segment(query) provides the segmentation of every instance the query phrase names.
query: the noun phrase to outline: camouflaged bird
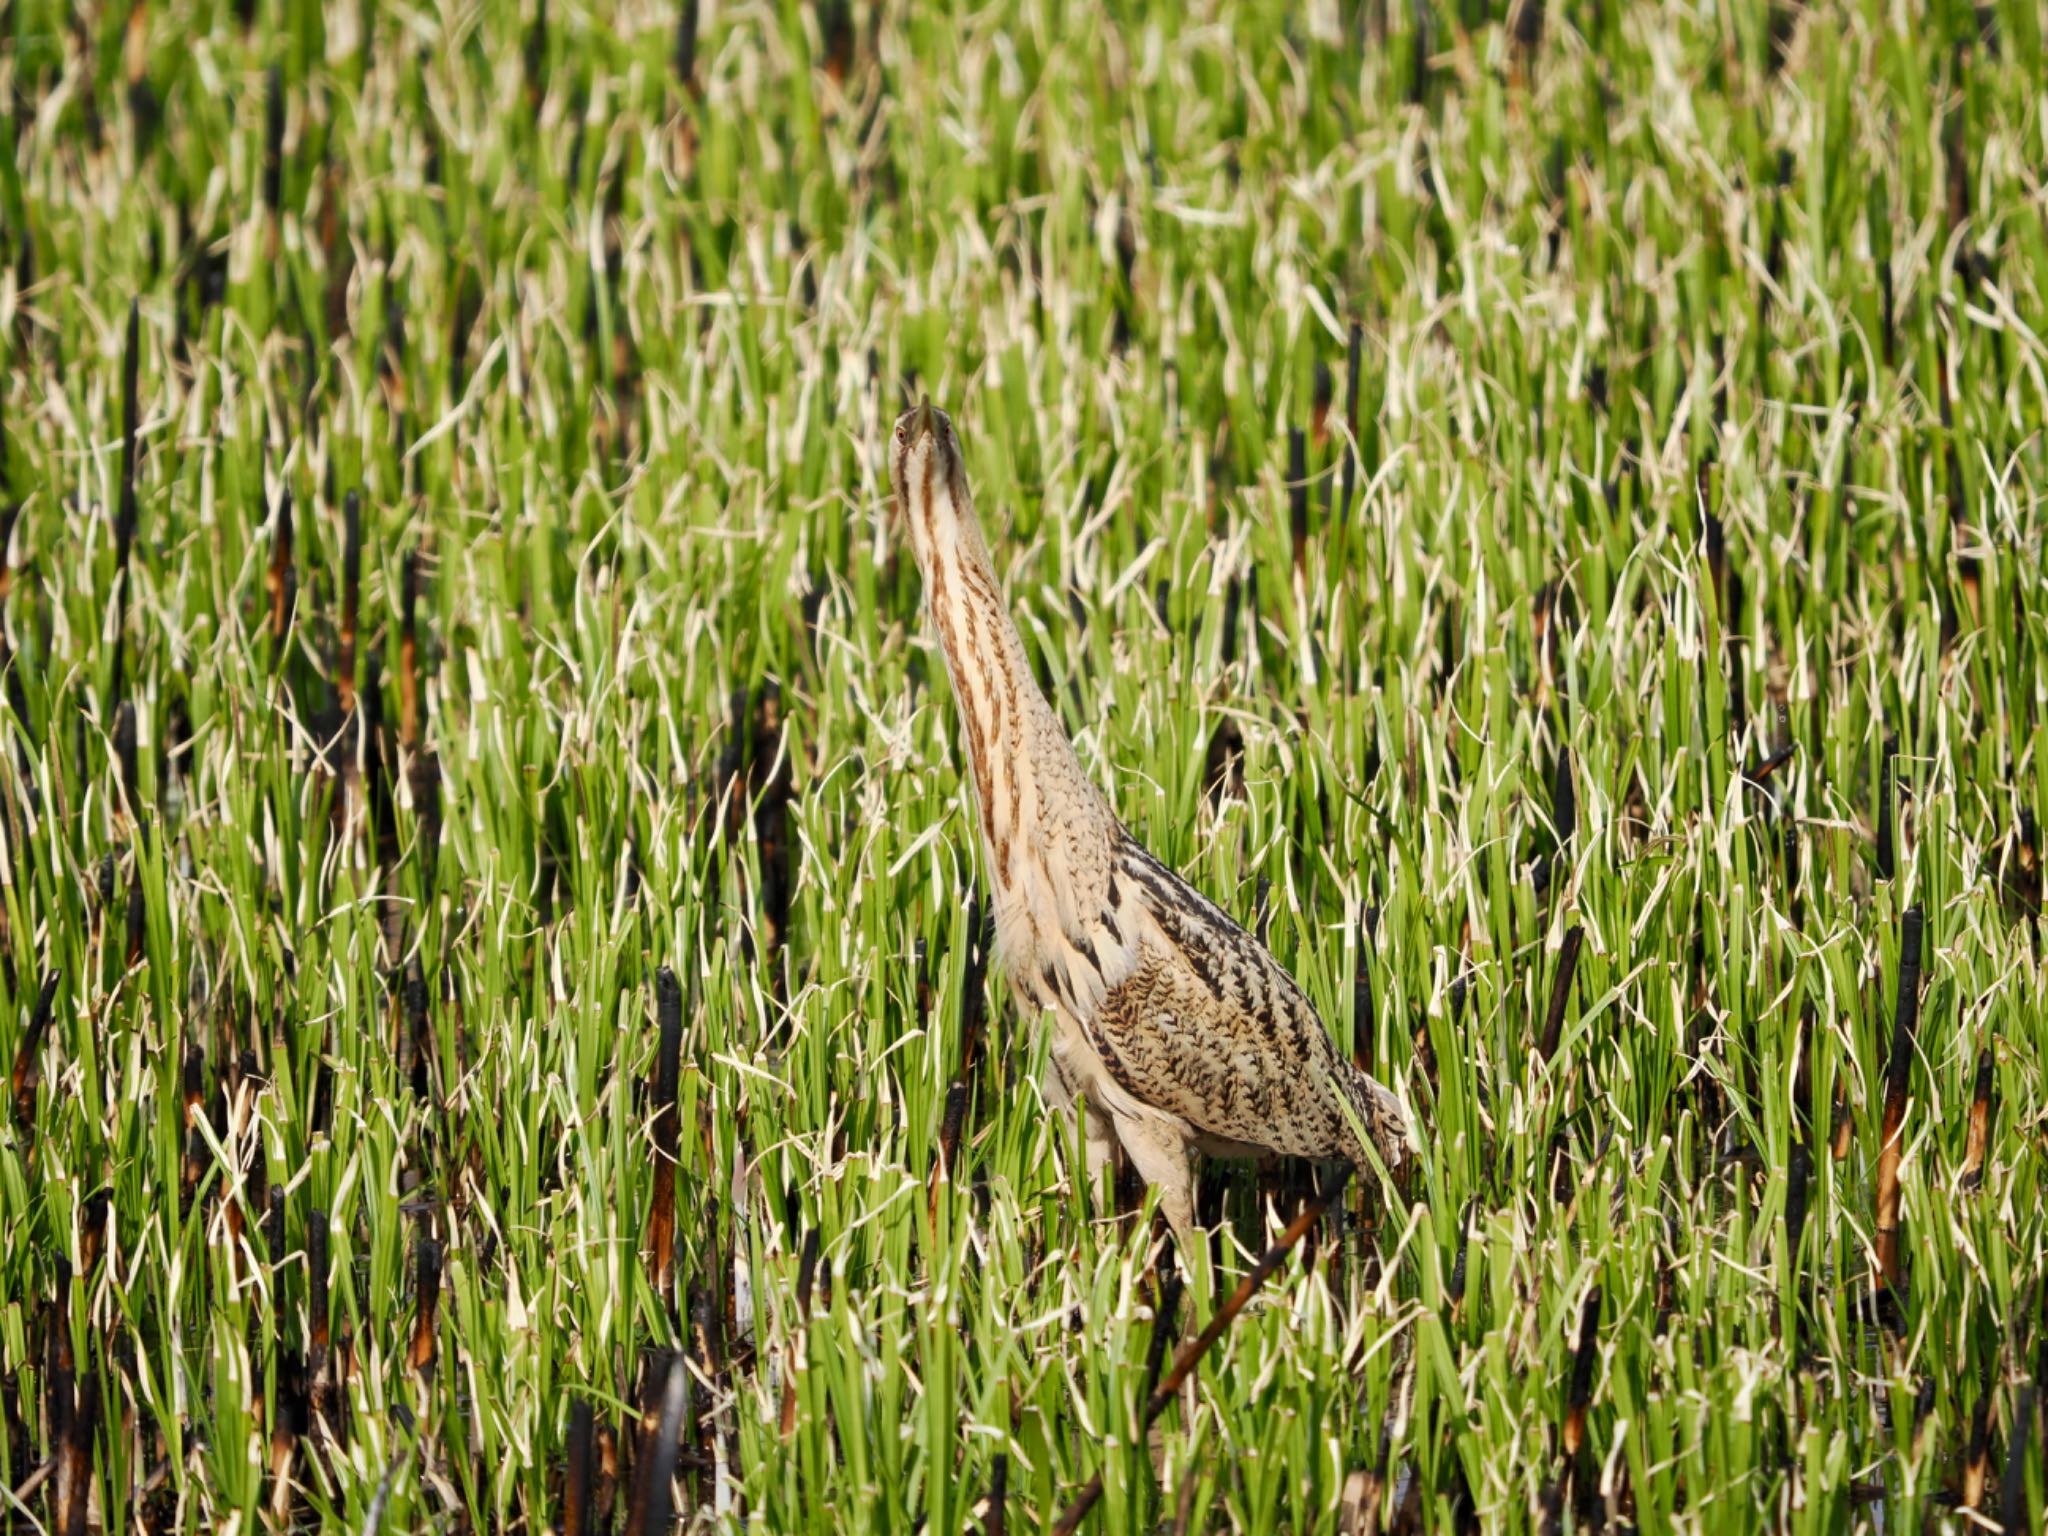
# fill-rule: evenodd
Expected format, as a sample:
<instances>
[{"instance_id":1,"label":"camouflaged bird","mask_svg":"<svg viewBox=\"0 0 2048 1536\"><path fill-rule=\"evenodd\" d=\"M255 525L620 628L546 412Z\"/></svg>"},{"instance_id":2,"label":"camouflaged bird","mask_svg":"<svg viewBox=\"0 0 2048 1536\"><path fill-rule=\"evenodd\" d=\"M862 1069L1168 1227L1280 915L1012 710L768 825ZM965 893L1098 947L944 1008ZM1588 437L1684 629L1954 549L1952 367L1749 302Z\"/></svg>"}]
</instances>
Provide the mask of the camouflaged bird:
<instances>
[{"instance_id":1,"label":"camouflaged bird","mask_svg":"<svg viewBox=\"0 0 2048 1536\"><path fill-rule=\"evenodd\" d=\"M894 482L959 705L996 918L996 952L1014 989L1055 1018L1044 1093L1060 1109L1085 1099L1088 1170L1093 1181L1118 1142L1142 1177L1159 1187L1161 1208L1179 1237L1194 1227L1190 1153L1365 1159L1345 1105L1393 1172L1407 1159L1408 1118L1398 1098L1342 1057L1306 997L1262 944L1134 841L1089 778L1030 670L1022 642L1003 605L949 418L926 401L899 417L894 430Z\"/></svg>"}]
</instances>

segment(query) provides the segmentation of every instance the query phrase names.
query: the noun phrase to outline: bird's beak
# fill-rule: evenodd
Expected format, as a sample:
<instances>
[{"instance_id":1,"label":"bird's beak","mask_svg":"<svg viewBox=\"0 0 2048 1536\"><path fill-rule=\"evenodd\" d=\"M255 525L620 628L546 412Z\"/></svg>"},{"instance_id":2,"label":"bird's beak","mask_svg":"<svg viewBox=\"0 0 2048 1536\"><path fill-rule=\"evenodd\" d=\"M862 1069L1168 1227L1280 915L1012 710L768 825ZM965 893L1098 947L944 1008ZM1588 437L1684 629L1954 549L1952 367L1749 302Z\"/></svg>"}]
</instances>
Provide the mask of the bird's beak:
<instances>
[{"instance_id":1,"label":"bird's beak","mask_svg":"<svg viewBox=\"0 0 2048 1536\"><path fill-rule=\"evenodd\" d=\"M911 439L913 443L922 438L933 433L935 429L935 416L928 395L924 395L913 415L911 427Z\"/></svg>"}]
</instances>

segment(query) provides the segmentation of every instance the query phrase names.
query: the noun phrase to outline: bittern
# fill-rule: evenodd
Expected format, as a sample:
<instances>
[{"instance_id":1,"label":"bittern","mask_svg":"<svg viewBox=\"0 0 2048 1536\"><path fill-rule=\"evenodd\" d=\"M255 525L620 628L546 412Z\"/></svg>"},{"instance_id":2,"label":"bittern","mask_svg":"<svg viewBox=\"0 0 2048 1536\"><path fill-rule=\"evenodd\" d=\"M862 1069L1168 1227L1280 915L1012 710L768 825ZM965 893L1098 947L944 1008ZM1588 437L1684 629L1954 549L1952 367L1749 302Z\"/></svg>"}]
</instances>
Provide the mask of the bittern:
<instances>
[{"instance_id":1,"label":"bittern","mask_svg":"<svg viewBox=\"0 0 2048 1536\"><path fill-rule=\"evenodd\" d=\"M898 418L894 431L894 482L958 705L996 920L996 957L1015 990L1054 1018L1044 1091L1048 1102L1067 1111L1084 1102L1088 1172L1093 1181L1118 1143L1141 1176L1159 1189L1160 1209L1183 1244L1195 1221L1191 1155L1341 1157L1363 1167L1362 1129L1391 1173L1408 1159L1408 1118L1399 1098L1343 1057L1302 991L1261 942L1136 842L1088 775L1032 673L1019 635L1004 606L949 417L927 400Z\"/></svg>"}]
</instances>

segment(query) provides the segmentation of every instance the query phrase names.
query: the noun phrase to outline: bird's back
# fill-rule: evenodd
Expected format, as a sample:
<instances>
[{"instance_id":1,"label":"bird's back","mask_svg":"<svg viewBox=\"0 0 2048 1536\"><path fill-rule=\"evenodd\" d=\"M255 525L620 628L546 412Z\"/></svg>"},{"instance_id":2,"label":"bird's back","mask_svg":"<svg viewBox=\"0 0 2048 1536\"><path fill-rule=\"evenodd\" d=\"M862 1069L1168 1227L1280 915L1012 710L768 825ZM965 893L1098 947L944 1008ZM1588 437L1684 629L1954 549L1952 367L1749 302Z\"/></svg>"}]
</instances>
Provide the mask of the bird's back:
<instances>
[{"instance_id":1,"label":"bird's back","mask_svg":"<svg viewBox=\"0 0 2048 1536\"><path fill-rule=\"evenodd\" d=\"M1348 1105L1391 1169L1403 1159L1406 1119L1397 1099L1342 1057L1305 995L1265 947L1229 916L1126 835L1119 841L1107 894L1119 928L1130 931L1135 962L1127 978L1109 989L1082 1023L1107 1072L1134 1098L1183 1119L1211 1145L1362 1162L1359 1145L1341 1106Z\"/></svg>"}]
</instances>

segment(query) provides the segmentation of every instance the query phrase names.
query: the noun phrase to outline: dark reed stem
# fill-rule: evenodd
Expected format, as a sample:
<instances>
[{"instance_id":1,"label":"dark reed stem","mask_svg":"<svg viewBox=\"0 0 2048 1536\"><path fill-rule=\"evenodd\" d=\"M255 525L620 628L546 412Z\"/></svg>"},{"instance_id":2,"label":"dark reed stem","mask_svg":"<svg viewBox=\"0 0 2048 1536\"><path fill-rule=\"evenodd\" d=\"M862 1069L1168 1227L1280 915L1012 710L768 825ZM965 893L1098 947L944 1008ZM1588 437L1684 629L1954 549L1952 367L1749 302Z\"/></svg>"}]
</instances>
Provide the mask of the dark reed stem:
<instances>
[{"instance_id":1,"label":"dark reed stem","mask_svg":"<svg viewBox=\"0 0 2048 1536\"><path fill-rule=\"evenodd\" d=\"M985 1499L982 1523L984 1536L1003 1536L1006 1531L1007 1480L1009 1459L1006 1452L997 1452L992 1459L990 1487Z\"/></svg>"},{"instance_id":2,"label":"dark reed stem","mask_svg":"<svg viewBox=\"0 0 2048 1536\"><path fill-rule=\"evenodd\" d=\"M1564 745L1560 749L1553 780L1553 800L1552 821L1560 853L1573 842L1576 830L1576 799L1570 745Z\"/></svg>"},{"instance_id":3,"label":"dark reed stem","mask_svg":"<svg viewBox=\"0 0 2048 1536\"><path fill-rule=\"evenodd\" d=\"M1566 932L1553 982L1543 1031L1538 1048L1539 1057L1547 1064L1554 1056L1560 1043L1564 1017L1569 1000L1584 935L1583 926L1574 923Z\"/></svg>"},{"instance_id":4,"label":"dark reed stem","mask_svg":"<svg viewBox=\"0 0 2048 1536\"><path fill-rule=\"evenodd\" d=\"M69 1413L63 1450L64 1465L59 1472L59 1486L67 1495L56 1527L67 1536L87 1536L92 1477L93 1453L100 1413L100 1395L98 1373L89 1367L77 1377L75 1410Z\"/></svg>"},{"instance_id":5,"label":"dark reed stem","mask_svg":"<svg viewBox=\"0 0 2048 1536\"><path fill-rule=\"evenodd\" d=\"M138 517L136 483L139 410L140 327L138 302L131 299L127 322L123 358L122 450L118 507L115 524L116 562L113 600L123 611L116 625L109 704L116 707L126 694L126 608L129 603L129 569Z\"/></svg>"},{"instance_id":6,"label":"dark reed stem","mask_svg":"<svg viewBox=\"0 0 2048 1536\"><path fill-rule=\"evenodd\" d=\"M687 1374L683 1356L679 1352L670 1358L660 1404L660 1413L651 1444L639 1470L639 1480L628 1530L641 1536L664 1536L670 1525L673 1506L672 1480L676 1463L687 1385Z\"/></svg>"},{"instance_id":7,"label":"dark reed stem","mask_svg":"<svg viewBox=\"0 0 2048 1536\"><path fill-rule=\"evenodd\" d=\"M537 110L546 95L547 82L545 76L548 30L548 0L537 0L534 24L527 34L522 53L523 79L530 109Z\"/></svg>"},{"instance_id":8,"label":"dark reed stem","mask_svg":"<svg viewBox=\"0 0 2048 1536\"><path fill-rule=\"evenodd\" d=\"M130 883L126 909L126 925L125 964L132 968L144 958L146 943L146 900L143 888L141 872L138 867Z\"/></svg>"},{"instance_id":9,"label":"dark reed stem","mask_svg":"<svg viewBox=\"0 0 2048 1536\"><path fill-rule=\"evenodd\" d=\"M1876 878L1881 881L1889 881L1895 878L1895 857L1892 803L1892 784L1897 746L1896 735L1887 739L1882 755L1879 781L1876 835Z\"/></svg>"},{"instance_id":10,"label":"dark reed stem","mask_svg":"<svg viewBox=\"0 0 2048 1536\"><path fill-rule=\"evenodd\" d=\"M970 1089L983 1054L986 1012L986 974L993 941L993 907L985 910L978 893L971 897L966 917L967 948L960 1005L961 1033L961 1061L946 1097L937 1162L934 1166L929 1200L931 1221L936 1225L940 1184L951 1180L959 1143L962 1137Z\"/></svg>"},{"instance_id":11,"label":"dark reed stem","mask_svg":"<svg viewBox=\"0 0 2048 1536\"><path fill-rule=\"evenodd\" d=\"M1573 1360L1561 1437L1562 1456L1555 1497L1558 1510L1565 1506L1567 1489L1574 1485L1577 1461L1585 1445L1586 1418L1590 1404L1594 1369L1597 1363L1597 1336L1602 1303L1602 1290L1598 1285L1592 1285L1583 1299L1574 1347Z\"/></svg>"},{"instance_id":12,"label":"dark reed stem","mask_svg":"<svg viewBox=\"0 0 2048 1536\"><path fill-rule=\"evenodd\" d=\"M263 193L265 210L274 218L281 211L283 167L283 144L286 116L286 104L281 68L274 66L267 72L265 86L265 129L263 171Z\"/></svg>"},{"instance_id":13,"label":"dark reed stem","mask_svg":"<svg viewBox=\"0 0 2048 1536\"><path fill-rule=\"evenodd\" d=\"M1787 1232L1788 1258L1794 1274L1798 1272L1802 1236L1808 1209L1810 1181L1813 1163L1811 1155L1803 1144L1796 1144L1791 1151L1788 1163L1785 1219Z\"/></svg>"},{"instance_id":14,"label":"dark reed stem","mask_svg":"<svg viewBox=\"0 0 2048 1536\"><path fill-rule=\"evenodd\" d=\"M407 554L404 566L401 625L399 691L400 695L400 741L408 756L417 750L419 739L417 610L420 582L420 550L416 544Z\"/></svg>"},{"instance_id":15,"label":"dark reed stem","mask_svg":"<svg viewBox=\"0 0 2048 1536\"><path fill-rule=\"evenodd\" d=\"M1995 1053L1989 1045L1979 1052L1972 1103L1969 1115L1965 1159L1960 1182L1963 1190L1973 1190L1981 1186L1993 1118L1993 1093L1995 1078Z\"/></svg>"},{"instance_id":16,"label":"dark reed stem","mask_svg":"<svg viewBox=\"0 0 2048 1536\"><path fill-rule=\"evenodd\" d=\"M431 1064L433 1044L429 1006L429 992L423 971L416 961L408 967L403 992L403 1007L409 1040L410 1082L415 1097L422 1099L429 1097L431 1086Z\"/></svg>"},{"instance_id":17,"label":"dark reed stem","mask_svg":"<svg viewBox=\"0 0 2048 1536\"><path fill-rule=\"evenodd\" d=\"M271 670L275 673L282 658L284 644L292 612L295 583L293 564L293 508L291 490L287 486L280 493L274 520L271 557L266 583L270 604Z\"/></svg>"},{"instance_id":18,"label":"dark reed stem","mask_svg":"<svg viewBox=\"0 0 2048 1536\"><path fill-rule=\"evenodd\" d=\"M1798 743L1789 741L1745 769L1742 774L1746 782L1761 787L1796 755Z\"/></svg>"},{"instance_id":19,"label":"dark reed stem","mask_svg":"<svg viewBox=\"0 0 2048 1536\"><path fill-rule=\"evenodd\" d=\"M356 490L349 490L344 499L344 537L343 594L338 654L336 659L335 686L340 707L345 714L355 710L355 681L362 545L360 499Z\"/></svg>"},{"instance_id":20,"label":"dark reed stem","mask_svg":"<svg viewBox=\"0 0 2048 1536\"><path fill-rule=\"evenodd\" d=\"M1353 1063L1359 1070L1370 1072L1372 1065L1372 1051L1376 1036L1376 1008L1371 969L1374 935L1373 908L1361 909L1357 931L1357 955L1355 963L1353 991Z\"/></svg>"},{"instance_id":21,"label":"dark reed stem","mask_svg":"<svg viewBox=\"0 0 2048 1536\"><path fill-rule=\"evenodd\" d=\"M1344 418L1350 440L1345 446L1341 478L1339 513L1340 524L1348 525L1355 491L1359 451L1357 440L1359 430L1358 403L1362 357L1362 325L1354 320L1349 327L1347 352Z\"/></svg>"},{"instance_id":22,"label":"dark reed stem","mask_svg":"<svg viewBox=\"0 0 2048 1536\"><path fill-rule=\"evenodd\" d=\"M2029 1529L2027 1485L2025 1466L2028 1448L2034 1437L2035 1409L2042 1385L2036 1381L2021 1389L2018 1395L2008 1437L2006 1469L2000 1480L2000 1522L2005 1532L2016 1533Z\"/></svg>"},{"instance_id":23,"label":"dark reed stem","mask_svg":"<svg viewBox=\"0 0 2048 1536\"><path fill-rule=\"evenodd\" d=\"M1966 1445L1960 1503L1962 1508L1973 1511L1981 1506L1990 1468L1989 1427L1989 1413L1992 1395L1988 1369L1981 1383L1972 1414L1970 1434Z\"/></svg>"},{"instance_id":24,"label":"dark reed stem","mask_svg":"<svg viewBox=\"0 0 2048 1536\"><path fill-rule=\"evenodd\" d=\"M567 1440L563 1507L561 1523L562 1536L587 1536L592 1529L592 1464L594 1412L588 1399L578 1399L571 1408Z\"/></svg>"},{"instance_id":25,"label":"dark reed stem","mask_svg":"<svg viewBox=\"0 0 2048 1536\"><path fill-rule=\"evenodd\" d=\"M693 97L698 93L695 70L699 16L698 0L681 0L675 31L674 66L677 80Z\"/></svg>"},{"instance_id":26,"label":"dark reed stem","mask_svg":"<svg viewBox=\"0 0 2048 1536\"><path fill-rule=\"evenodd\" d=\"M326 1211L315 1209L308 1214L306 1237L309 1331L306 1365L312 1421L317 1428L333 1434L330 1360L331 1340L328 1300L328 1219Z\"/></svg>"},{"instance_id":27,"label":"dark reed stem","mask_svg":"<svg viewBox=\"0 0 2048 1536\"><path fill-rule=\"evenodd\" d=\"M1885 1282L1895 1288L1899 1285L1899 1169L1903 1123L1919 1007L1920 958L1923 924L1922 910L1916 903L1903 914L1893 1034L1887 1068L1881 1142L1876 1185L1876 1241L1879 1270Z\"/></svg>"},{"instance_id":28,"label":"dark reed stem","mask_svg":"<svg viewBox=\"0 0 2048 1536\"><path fill-rule=\"evenodd\" d=\"M1174 1335L1184 1284L1176 1269L1159 1277L1153 1329L1148 1345L1145 1375L1145 1392L1148 1399L1157 1387L1167 1345Z\"/></svg>"},{"instance_id":29,"label":"dark reed stem","mask_svg":"<svg viewBox=\"0 0 2048 1536\"><path fill-rule=\"evenodd\" d=\"M820 1252L820 1233L814 1225L805 1232L800 1253L796 1293L796 1321L790 1344L780 1415L780 1432L785 1438L796 1429L798 1411L796 1377L801 1364L799 1353L809 1318L817 1265Z\"/></svg>"},{"instance_id":30,"label":"dark reed stem","mask_svg":"<svg viewBox=\"0 0 2048 1536\"><path fill-rule=\"evenodd\" d=\"M40 1057L43 1039L53 1018L54 1002L60 980L60 973L53 969L46 973L34 1008L16 1049L11 1078L12 1102L16 1126L25 1132L33 1129L35 1114L35 1093L40 1080Z\"/></svg>"},{"instance_id":31,"label":"dark reed stem","mask_svg":"<svg viewBox=\"0 0 2048 1536\"><path fill-rule=\"evenodd\" d=\"M438 1242L424 1234L417 1240L415 1256L416 1317L408 1357L411 1368L424 1374L431 1374L436 1358L436 1323L442 1266L442 1252Z\"/></svg>"},{"instance_id":32,"label":"dark reed stem","mask_svg":"<svg viewBox=\"0 0 2048 1536\"><path fill-rule=\"evenodd\" d=\"M1475 1196L1468 1199L1459 1227L1459 1239L1453 1267L1447 1288L1447 1297L1451 1317L1455 1320L1461 1315L1467 1286L1469 1249L1472 1226L1479 1200Z\"/></svg>"},{"instance_id":33,"label":"dark reed stem","mask_svg":"<svg viewBox=\"0 0 2048 1536\"><path fill-rule=\"evenodd\" d=\"M1288 429L1288 487L1294 559L1297 570L1304 568L1309 534L1309 494L1306 452L1306 435L1300 427Z\"/></svg>"},{"instance_id":34,"label":"dark reed stem","mask_svg":"<svg viewBox=\"0 0 2048 1536\"><path fill-rule=\"evenodd\" d=\"M112 743L118 766L121 787L125 802L131 816L140 811L139 764L137 746L137 724L133 701L123 697L116 708L113 720Z\"/></svg>"},{"instance_id":35,"label":"dark reed stem","mask_svg":"<svg viewBox=\"0 0 2048 1536\"><path fill-rule=\"evenodd\" d=\"M195 1044L187 1050L183 1066L182 1088L183 1096L183 1121L186 1136L182 1172L181 1201L189 1202L206 1169L208 1155L200 1124L204 1116L205 1087L204 1082L205 1052Z\"/></svg>"},{"instance_id":36,"label":"dark reed stem","mask_svg":"<svg viewBox=\"0 0 2048 1536\"><path fill-rule=\"evenodd\" d=\"M682 1022L682 992L674 971L665 965L657 972L656 986L659 1039L655 1069L653 1138L655 1150L654 1191L647 1233L647 1249L652 1259L657 1292L673 1306L675 1281L675 1174L678 1151L679 1102L679 1059Z\"/></svg>"}]
</instances>

